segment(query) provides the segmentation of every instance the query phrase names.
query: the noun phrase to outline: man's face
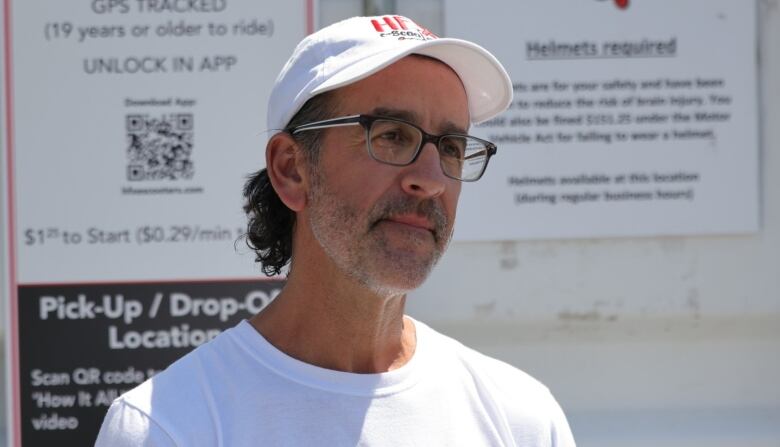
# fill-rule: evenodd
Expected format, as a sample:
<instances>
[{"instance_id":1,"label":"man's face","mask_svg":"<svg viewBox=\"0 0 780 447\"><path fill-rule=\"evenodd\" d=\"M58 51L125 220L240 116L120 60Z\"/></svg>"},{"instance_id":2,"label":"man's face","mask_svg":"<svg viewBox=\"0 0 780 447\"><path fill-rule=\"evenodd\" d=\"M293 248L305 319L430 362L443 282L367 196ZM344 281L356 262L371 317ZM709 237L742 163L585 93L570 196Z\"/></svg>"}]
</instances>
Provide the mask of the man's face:
<instances>
[{"instance_id":1,"label":"man's face","mask_svg":"<svg viewBox=\"0 0 780 447\"><path fill-rule=\"evenodd\" d=\"M437 149L433 144L427 144L413 164L403 167L382 164L372 159L366 149L365 131L360 125L327 129L323 135L319 161L314 170L305 213L313 235L329 258L343 273L378 293L389 294L404 293L420 286L445 250L451 236L461 183L443 175ZM459 77L445 64L431 59L413 56L403 59L375 74L335 92L337 116L360 114L387 115L411 121L430 133L467 132L469 123L467 98Z\"/></svg>"}]
</instances>

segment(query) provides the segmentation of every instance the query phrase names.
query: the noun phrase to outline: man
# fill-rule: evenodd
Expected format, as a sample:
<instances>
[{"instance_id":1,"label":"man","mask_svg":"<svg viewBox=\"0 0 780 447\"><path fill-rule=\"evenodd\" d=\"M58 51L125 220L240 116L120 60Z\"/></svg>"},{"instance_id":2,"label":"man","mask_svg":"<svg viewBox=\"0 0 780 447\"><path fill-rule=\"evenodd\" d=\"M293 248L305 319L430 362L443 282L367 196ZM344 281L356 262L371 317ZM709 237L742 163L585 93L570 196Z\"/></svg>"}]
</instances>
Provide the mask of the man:
<instances>
[{"instance_id":1,"label":"man","mask_svg":"<svg viewBox=\"0 0 780 447\"><path fill-rule=\"evenodd\" d=\"M248 242L255 249L266 273L278 273L289 263L288 281L279 296L262 312L187 355L160 374L120 398L111 406L96 444L103 446L153 445L158 446L344 446L351 445L574 446L563 412L545 387L517 369L469 349L404 315L405 294L421 285L450 241L462 181L476 181L483 173L496 146L467 134L470 123L489 119L504 110L511 101L512 87L505 70L491 54L471 42L438 38L406 17L356 17L327 27L301 41L277 80L269 101L268 124L275 132L266 146L266 169L251 178L245 189L249 219Z\"/></svg>"}]
</instances>

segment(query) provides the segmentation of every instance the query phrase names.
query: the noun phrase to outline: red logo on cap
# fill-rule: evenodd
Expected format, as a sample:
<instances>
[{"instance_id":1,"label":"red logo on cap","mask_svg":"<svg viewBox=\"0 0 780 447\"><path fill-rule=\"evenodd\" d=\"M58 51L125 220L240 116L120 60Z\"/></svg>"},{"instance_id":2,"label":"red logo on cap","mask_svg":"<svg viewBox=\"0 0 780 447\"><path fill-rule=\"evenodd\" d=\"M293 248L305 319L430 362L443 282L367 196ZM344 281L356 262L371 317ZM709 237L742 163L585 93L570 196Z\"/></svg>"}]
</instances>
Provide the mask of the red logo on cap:
<instances>
[{"instance_id":1,"label":"red logo on cap","mask_svg":"<svg viewBox=\"0 0 780 447\"><path fill-rule=\"evenodd\" d=\"M403 16L383 16L382 19L384 23L382 23L376 19L372 19L371 22L374 27L376 31L381 32L385 31L402 29L407 31L406 20ZM382 28L386 26L389 29Z\"/></svg>"},{"instance_id":2,"label":"red logo on cap","mask_svg":"<svg viewBox=\"0 0 780 447\"><path fill-rule=\"evenodd\" d=\"M382 34L383 38L386 35L394 35L398 34L400 36L407 35L407 39L416 34L418 40L426 40L438 38L434 33L420 26L408 19L402 16L383 16L381 20L371 19L371 23L376 31ZM401 31L407 31L410 33L404 33Z\"/></svg>"}]
</instances>

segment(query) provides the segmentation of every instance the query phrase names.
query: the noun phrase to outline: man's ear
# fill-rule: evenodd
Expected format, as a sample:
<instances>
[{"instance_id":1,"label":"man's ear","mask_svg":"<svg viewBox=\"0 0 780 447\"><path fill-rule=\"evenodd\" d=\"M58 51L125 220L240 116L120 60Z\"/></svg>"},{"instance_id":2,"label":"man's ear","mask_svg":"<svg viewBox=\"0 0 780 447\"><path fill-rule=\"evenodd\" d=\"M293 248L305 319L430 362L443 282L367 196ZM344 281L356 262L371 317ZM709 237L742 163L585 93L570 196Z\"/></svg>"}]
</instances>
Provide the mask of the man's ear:
<instances>
[{"instance_id":1,"label":"man's ear","mask_svg":"<svg viewBox=\"0 0 780 447\"><path fill-rule=\"evenodd\" d=\"M307 191L307 184L306 177L307 173L305 157L299 144L287 133L281 132L274 135L269 141L266 148L266 168L271 183L283 203L294 212L302 211L306 203Z\"/></svg>"}]
</instances>

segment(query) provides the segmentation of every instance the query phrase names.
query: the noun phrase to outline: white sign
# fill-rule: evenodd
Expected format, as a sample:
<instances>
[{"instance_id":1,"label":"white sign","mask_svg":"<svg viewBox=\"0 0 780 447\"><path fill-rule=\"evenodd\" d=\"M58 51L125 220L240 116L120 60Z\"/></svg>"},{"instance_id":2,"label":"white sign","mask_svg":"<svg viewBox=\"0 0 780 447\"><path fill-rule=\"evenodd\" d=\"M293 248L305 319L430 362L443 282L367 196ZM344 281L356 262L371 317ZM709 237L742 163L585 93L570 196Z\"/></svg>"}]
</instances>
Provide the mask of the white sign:
<instances>
[{"instance_id":1,"label":"white sign","mask_svg":"<svg viewBox=\"0 0 780 447\"><path fill-rule=\"evenodd\" d=\"M10 52L5 58L11 75L7 109L13 126L8 152L16 159L8 174L13 176L15 239L19 283L255 277L259 271L244 243L233 244L245 228L241 191L246 175L264 166L265 114L268 93L277 74L311 20L311 5L304 2L264 2L229 0L168 1L136 0L95 0L71 2L53 1L42 2L12 1Z\"/></svg>"},{"instance_id":2,"label":"white sign","mask_svg":"<svg viewBox=\"0 0 780 447\"><path fill-rule=\"evenodd\" d=\"M756 51L756 4L739 0L629 1L567 0L534 1L494 0L489 3L448 1L445 7L445 34L476 41L493 52L506 67L514 83L515 99L509 111L471 131L498 144L499 149L482 181L464 186L455 236L456 240L487 240L735 233L757 231L759 222Z\"/></svg>"}]
</instances>

